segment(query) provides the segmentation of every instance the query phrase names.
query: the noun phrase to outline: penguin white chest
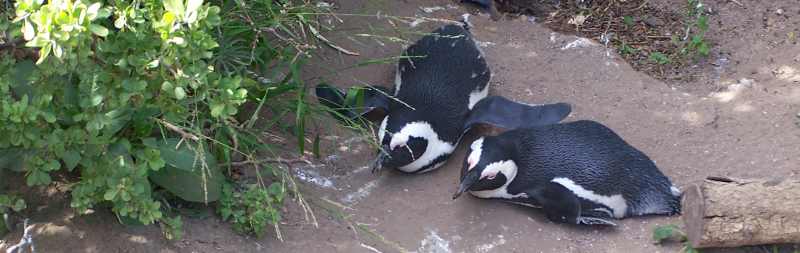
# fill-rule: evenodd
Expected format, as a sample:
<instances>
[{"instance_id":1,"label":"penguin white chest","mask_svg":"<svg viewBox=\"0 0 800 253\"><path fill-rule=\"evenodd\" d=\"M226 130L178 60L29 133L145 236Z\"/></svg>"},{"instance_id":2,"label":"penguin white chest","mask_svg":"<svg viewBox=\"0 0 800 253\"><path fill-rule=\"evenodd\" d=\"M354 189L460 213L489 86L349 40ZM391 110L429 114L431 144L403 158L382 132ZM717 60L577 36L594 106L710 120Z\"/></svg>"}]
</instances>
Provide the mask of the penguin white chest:
<instances>
[{"instance_id":1,"label":"penguin white chest","mask_svg":"<svg viewBox=\"0 0 800 253\"><path fill-rule=\"evenodd\" d=\"M591 190L587 189L576 183L574 181L564 177L558 177L551 180L551 182L560 184L575 194L579 198L603 205L611 209L611 214L616 218L623 218L627 212L628 207L627 202L621 194L617 194L608 196L598 194Z\"/></svg>"}]
</instances>

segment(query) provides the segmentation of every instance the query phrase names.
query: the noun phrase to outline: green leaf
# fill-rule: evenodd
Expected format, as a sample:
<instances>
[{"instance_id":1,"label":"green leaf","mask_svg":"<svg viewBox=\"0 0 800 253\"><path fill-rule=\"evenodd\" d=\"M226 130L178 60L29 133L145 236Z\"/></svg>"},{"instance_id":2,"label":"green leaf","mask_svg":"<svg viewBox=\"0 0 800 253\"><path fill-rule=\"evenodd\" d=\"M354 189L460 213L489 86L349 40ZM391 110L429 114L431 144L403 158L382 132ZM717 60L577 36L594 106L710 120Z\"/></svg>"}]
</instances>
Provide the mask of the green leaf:
<instances>
[{"instance_id":1,"label":"green leaf","mask_svg":"<svg viewBox=\"0 0 800 253\"><path fill-rule=\"evenodd\" d=\"M166 162L167 166L157 171L151 171L149 175L152 182L166 189L177 196L187 201L198 202L212 202L218 200L221 192L224 181L224 176L220 171L213 155L208 152L203 152L204 160L200 160L195 151L189 148L187 143L183 142L181 146L176 149L179 139L171 138L162 141L158 141L158 148L161 154L162 159ZM204 161L207 166L201 166Z\"/></svg>"},{"instance_id":2,"label":"green leaf","mask_svg":"<svg viewBox=\"0 0 800 253\"><path fill-rule=\"evenodd\" d=\"M211 110L210 112L212 117L218 117L222 116L223 112L225 108L225 104L219 103L212 103L211 106Z\"/></svg>"},{"instance_id":3,"label":"green leaf","mask_svg":"<svg viewBox=\"0 0 800 253\"><path fill-rule=\"evenodd\" d=\"M156 59L152 61L147 64L146 67L150 69L155 68L159 66L159 61L160 60Z\"/></svg>"},{"instance_id":4,"label":"green leaf","mask_svg":"<svg viewBox=\"0 0 800 253\"><path fill-rule=\"evenodd\" d=\"M116 20L115 19L114 25L116 28L121 29L126 26L127 20L127 19L125 15L119 15Z\"/></svg>"},{"instance_id":5,"label":"green leaf","mask_svg":"<svg viewBox=\"0 0 800 253\"><path fill-rule=\"evenodd\" d=\"M128 215L119 215L118 217L121 224L128 226L144 226L145 224L140 219L132 217Z\"/></svg>"},{"instance_id":6,"label":"green leaf","mask_svg":"<svg viewBox=\"0 0 800 253\"><path fill-rule=\"evenodd\" d=\"M37 65L40 64L45 61L50 54L52 49L52 47L49 43L48 45L46 45L39 50L39 58L36 63Z\"/></svg>"},{"instance_id":7,"label":"green leaf","mask_svg":"<svg viewBox=\"0 0 800 253\"><path fill-rule=\"evenodd\" d=\"M197 16L197 11L202 4L204 0L187 0L187 3L184 20L189 23L193 23L196 21L198 14Z\"/></svg>"},{"instance_id":8,"label":"green leaf","mask_svg":"<svg viewBox=\"0 0 800 253\"><path fill-rule=\"evenodd\" d=\"M634 24L633 18L630 16L627 16L623 17L623 23L628 26L633 26Z\"/></svg>"},{"instance_id":9,"label":"green leaf","mask_svg":"<svg viewBox=\"0 0 800 253\"><path fill-rule=\"evenodd\" d=\"M61 157L67 169L71 171L72 170L76 167L81 158L81 156L79 152L75 150L67 150Z\"/></svg>"},{"instance_id":10,"label":"green leaf","mask_svg":"<svg viewBox=\"0 0 800 253\"><path fill-rule=\"evenodd\" d=\"M27 175L26 182L28 186L45 185L49 184L51 181L51 177L46 173L39 170L34 170L29 174Z\"/></svg>"},{"instance_id":11,"label":"green leaf","mask_svg":"<svg viewBox=\"0 0 800 253\"><path fill-rule=\"evenodd\" d=\"M5 149L0 149L0 169L9 169L16 172L23 172L25 169L25 164L24 162L29 153L32 151L21 148L9 148Z\"/></svg>"},{"instance_id":12,"label":"green leaf","mask_svg":"<svg viewBox=\"0 0 800 253\"><path fill-rule=\"evenodd\" d=\"M183 0L164 0L163 3L166 10L173 13L177 16L179 17L183 17L185 10Z\"/></svg>"},{"instance_id":13,"label":"green leaf","mask_svg":"<svg viewBox=\"0 0 800 253\"><path fill-rule=\"evenodd\" d=\"M132 118L133 114L129 108L121 108L114 110L110 111L104 115L104 119L108 119L108 121L104 122L105 127L104 132L110 134L114 134L118 132L124 128L128 124Z\"/></svg>"},{"instance_id":14,"label":"green leaf","mask_svg":"<svg viewBox=\"0 0 800 253\"><path fill-rule=\"evenodd\" d=\"M104 19L109 17L110 15L111 17L111 11L107 8L102 8L98 11L96 19Z\"/></svg>"},{"instance_id":15,"label":"green leaf","mask_svg":"<svg viewBox=\"0 0 800 253\"><path fill-rule=\"evenodd\" d=\"M19 198L21 199L17 199L12 207L11 207L13 211L18 212L22 211L23 210L27 207L26 203L23 199Z\"/></svg>"},{"instance_id":16,"label":"green leaf","mask_svg":"<svg viewBox=\"0 0 800 253\"><path fill-rule=\"evenodd\" d=\"M94 24L90 24L89 27L90 31L94 34L101 37L105 37L108 35L109 31L108 29L101 25Z\"/></svg>"},{"instance_id":17,"label":"green leaf","mask_svg":"<svg viewBox=\"0 0 800 253\"><path fill-rule=\"evenodd\" d=\"M52 159L54 160L49 160L47 164L43 167L44 171L49 171L47 172L59 170L58 169L62 166L61 165L58 161L59 160Z\"/></svg>"},{"instance_id":18,"label":"green leaf","mask_svg":"<svg viewBox=\"0 0 800 253\"><path fill-rule=\"evenodd\" d=\"M35 77L34 73L36 66L33 61L29 60L18 61L15 65L12 76L13 80L12 85L12 90L15 96L22 97L26 95L29 97L33 97L34 95L33 89L31 85L32 81L32 77Z\"/></svg>"},{"instance_id":19,"label":"green leaf","mask_svg":"<svg viewBox=\"0 0 800 253\"><path fill-rule=\"evenodd\" d=\"M10 230L9 227L10 225L5 223L5 219L1 218L0 219L0 238L4 237Z\"/></svg>"},{"instance_id":20,"label":"green leaf","mask_svg":"<svg viewBox=\"0 0 800 253\"><path fill-rule=\"evenodd\" d=\"M87 9L86 14L87 12L87 17L89 20L93 20L97 18L99 10L102 5L100 2L95 2L95 3L90 5Z\"/></svg>"},{"instance_id":21,"label":"green leaf","mask_svg":"<svg viewBox=\"0 0 800 253\"><path fill-rule=\"evenodd\" d=\"M315 136L313 143L313 148L312 152L316 158L320 158L320 137L319 133L316 133Z\"/></svg>"},{"instance_id":22,"label":"green leaf","mask_svg":"<svg viewBox=\"0 0 800 253\"><path fill-rule=\"evenodd\" d=\"M147 82L142 80L135 80L124 79L122 83L123 88L127 91L135 92L144 91L147 86Z\"/></svg>"},{"instance_id":23,"label":"green leaf","mask_svg":"<svg viewBox=\"0 0 800 253\"><path fill-rule=\"evenodd\" d=\"M653 239L657 245L666 240L671 239L679 239L683 240L683 234L680 230L677 225L671 224L667 225L664 225L656 227L653 232Z\"/></svg>"},{"instance_id":24,"label":"green leaf","mask_svg":"<svg viewBox=\"0 0 800 253\"><path fill-rule=\"evenodd\" d=\"M29 41L33 39L35 36L36 35L33 24L30 23L28 19L25 19L22 28L23 35L25 40Z\"/></svg>"},{"instance_id":25,"label":"green leaf","mask_svg":"<svg viewBox=\"0 0 800 253\"><path fill-rule=\"evenodd\" d=\"M103 196L104 199L108 201L113 201L116 197L119 191L119 188L112 188L105 192L105 193Z\"/></svg>"},{"instance_id":26,"label":"green leaf","mask_svg":"<svg viewBox=\"0 0 800 253\"><path fill-rule=\"evenodd\" d=\"M176 99L180 100L184 99L186 95L185 90L181 87L179 86L174 88L174 91Z\"/></svg>"}]
</instances>

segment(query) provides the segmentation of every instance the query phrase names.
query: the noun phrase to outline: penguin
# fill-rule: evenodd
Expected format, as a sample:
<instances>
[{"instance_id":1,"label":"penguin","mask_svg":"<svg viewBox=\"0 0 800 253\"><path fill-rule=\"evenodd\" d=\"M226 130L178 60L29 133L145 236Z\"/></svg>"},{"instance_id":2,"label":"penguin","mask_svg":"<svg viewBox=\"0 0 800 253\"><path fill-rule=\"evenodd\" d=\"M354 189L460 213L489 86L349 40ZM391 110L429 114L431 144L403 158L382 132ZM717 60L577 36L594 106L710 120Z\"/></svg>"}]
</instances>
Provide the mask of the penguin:
<instances>
[{"instance_id":1,"label":"penguin","mask_svg":"<svg viewBox=\"0 0 800 253\"><path fill-rule=\"evenodd\" d=\"M373 173L378 172L384 167L393 168L406 173L424 173L440 167L455 149L464 134L475 125L487 124L504 129L558 123L571 112L571 105L564 103L531 105L514 102L500 96L488 96L491 73L483 53L474 41L466 18L462 25L445 25L424 36L406 49L397 65L394 86L391 93L386 88L364 87L362 107L354 108L344 102L349 95L329 85L317 86L316 94L321 104L346 112L338 114L347 119L367 119L380 122L377 135L380 147L372 169Z\"/></svg>"},{"instance_id":2,"label":"penguin","mask_svg":"<svg viewBox=\"0 0 800 253\"><path fill-rule=\"evenodd\" d=\"M609 128L595 121L581 120L572 122L510 130L495 136L484 136L472 142L464 160L459 188L453 196L454 200L466 191L479 198L500 199L514 203L541 208L549 220L555 222L582 225L616 225L612 220L635 216L652 215L674 215L680 213L680 191L656 166L648 156L629 144Z\"/></svg>"}]
</instances>

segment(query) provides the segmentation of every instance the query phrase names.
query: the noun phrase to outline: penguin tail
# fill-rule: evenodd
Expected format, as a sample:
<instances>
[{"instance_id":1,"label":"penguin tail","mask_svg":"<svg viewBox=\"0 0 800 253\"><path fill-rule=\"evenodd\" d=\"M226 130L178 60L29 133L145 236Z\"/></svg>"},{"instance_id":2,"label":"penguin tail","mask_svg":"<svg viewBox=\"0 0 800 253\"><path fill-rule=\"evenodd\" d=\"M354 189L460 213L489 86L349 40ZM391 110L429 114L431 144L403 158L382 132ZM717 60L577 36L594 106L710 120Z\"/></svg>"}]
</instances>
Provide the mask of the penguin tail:
<instances>
[{"instance_id":1,"label":"penguin tail","mask_svg":"<svg viewBox=\"0 0 800 253\"><path fill-rule=\"evenodd\" d=\"M681 201L683 193L677 186L673 185L670 188L670 193L672 197L670 202L671 212L672 215L676 215L681 213Z\"/></svg>"}]
</instances>

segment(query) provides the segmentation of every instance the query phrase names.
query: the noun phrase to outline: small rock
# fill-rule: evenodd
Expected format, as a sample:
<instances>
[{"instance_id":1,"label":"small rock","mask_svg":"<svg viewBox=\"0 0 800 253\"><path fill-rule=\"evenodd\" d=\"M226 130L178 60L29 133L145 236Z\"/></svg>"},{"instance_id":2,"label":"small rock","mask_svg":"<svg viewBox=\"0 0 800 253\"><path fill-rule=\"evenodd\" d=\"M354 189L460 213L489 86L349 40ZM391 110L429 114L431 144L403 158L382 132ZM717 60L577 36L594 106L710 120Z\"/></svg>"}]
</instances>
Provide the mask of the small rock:
<instances>
[{"instance_id":1,"label":"small rock","mask_svg":"<svg viewBox=\"0 0 800 253\"><path fill-rule=\"evenodd\" d=\"M774 12L778 15L782 15L784 12L784 10L780 8L779 8Z\"/></svg>"},{"instance_id":2,"label":"small rock","mask_svg":"<svg viewBox=\"0 0 800 253\"><path fill-rule=\"evenodd\" d=\"M658 27L663 25L664 23L660 19L651 16L651 17L646 18L644 21L644 23L652 27Z\"/></svg>"}]
</instances>

